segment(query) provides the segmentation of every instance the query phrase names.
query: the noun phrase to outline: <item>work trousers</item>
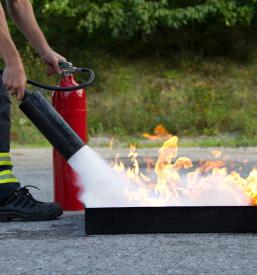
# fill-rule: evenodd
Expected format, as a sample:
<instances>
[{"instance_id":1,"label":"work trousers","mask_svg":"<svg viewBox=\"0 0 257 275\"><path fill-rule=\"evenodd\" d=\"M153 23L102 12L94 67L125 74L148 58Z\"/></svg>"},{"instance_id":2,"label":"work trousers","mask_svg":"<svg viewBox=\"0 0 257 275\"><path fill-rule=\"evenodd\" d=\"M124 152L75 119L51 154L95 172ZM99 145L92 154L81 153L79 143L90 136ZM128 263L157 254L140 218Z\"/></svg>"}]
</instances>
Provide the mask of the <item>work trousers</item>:
<instances>
[{"instance_id":1,"label":"work trousers","mask_svg":"<svg viewBox=\"0 0 257 275\"><path fill-rule=\"evenodd\" d=\"M8 93L2 84L2 81L0 77L0 205L14 190L18 189L20 185L19 182L12 172L12 167L13 167L9 151L10 151L10 130L11 124L10 115L11 101Z\"/></svg>"}]
</instances>

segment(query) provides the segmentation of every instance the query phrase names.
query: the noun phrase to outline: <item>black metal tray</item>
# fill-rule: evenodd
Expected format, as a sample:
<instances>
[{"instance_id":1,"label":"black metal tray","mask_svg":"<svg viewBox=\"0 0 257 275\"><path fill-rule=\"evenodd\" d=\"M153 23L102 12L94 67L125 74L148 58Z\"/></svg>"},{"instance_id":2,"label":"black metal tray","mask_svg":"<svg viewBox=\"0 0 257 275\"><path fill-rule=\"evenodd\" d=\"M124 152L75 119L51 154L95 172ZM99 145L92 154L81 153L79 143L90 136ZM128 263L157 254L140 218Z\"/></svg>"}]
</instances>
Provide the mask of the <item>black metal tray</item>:
<instances>
[{"instance_id":1,"label":"black metal tray","mask_svg":"<svg viewBox=\"0 0 257 275\"><path fill-rule=\"evenodd\" d=\"M107 234L129 234L152 233L214 233L236 232L241 233L252 232L257 232L257 207L253 206L210 206L206 207L140 207L118 208L87 208L85 212L86 235Z\"/></svg>"}]
</instances>

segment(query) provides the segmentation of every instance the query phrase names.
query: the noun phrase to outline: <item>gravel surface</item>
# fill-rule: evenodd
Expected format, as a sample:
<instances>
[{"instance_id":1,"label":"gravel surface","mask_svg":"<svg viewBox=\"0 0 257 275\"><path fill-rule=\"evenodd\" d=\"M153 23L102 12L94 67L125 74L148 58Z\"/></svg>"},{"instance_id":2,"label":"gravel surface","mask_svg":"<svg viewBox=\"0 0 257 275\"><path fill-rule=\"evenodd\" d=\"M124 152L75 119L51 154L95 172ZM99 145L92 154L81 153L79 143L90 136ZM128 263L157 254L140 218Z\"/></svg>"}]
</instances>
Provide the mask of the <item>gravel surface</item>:
<instances>
[{"instance_id":1,"label":"gravel surface","mask_svg":"<svg viewBox=\"0 0 257 275\"><path fill-rule=\"evenodd\" d=\"M166 234L144 235L94 236L86 237L84 233L84 212L67 212L58 220L47 222L24 223L20 222L0 223L0 263L1 269L0 274L123 274L255 274L257 267L256 255L257 251L256 245L257 239L257 234ZM13 153L15 165L15 171L24 184L33 184L39 187L42 191L32 190L37 198L43 200L52 200L52 176L51 149L15 149ZM253 166L256 162L256 149L230 149L230 153L235 156L250 160L248 167ZM193 155L197 159L197 151L188 148L187 152ZM101 155L108 155L108 150Z\"/></svg>"}]
</instances>

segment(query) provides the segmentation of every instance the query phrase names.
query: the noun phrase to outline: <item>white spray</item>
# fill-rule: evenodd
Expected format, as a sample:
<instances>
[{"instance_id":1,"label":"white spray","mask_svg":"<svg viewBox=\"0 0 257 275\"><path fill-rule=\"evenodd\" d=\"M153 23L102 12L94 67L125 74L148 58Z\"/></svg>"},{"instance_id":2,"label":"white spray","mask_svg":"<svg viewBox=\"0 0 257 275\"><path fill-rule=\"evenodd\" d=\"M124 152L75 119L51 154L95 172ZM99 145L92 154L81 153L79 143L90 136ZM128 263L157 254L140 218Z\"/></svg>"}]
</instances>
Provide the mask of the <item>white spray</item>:
<instances>
[{"instance_id":1,"label":"white spray","mask_svg":"<svg viewBox=\"0 0 257 275\"><path fill-rule=\"evenodd\" d=\"M129 181L126 176L115 172L113 168L93 150L86 145L82 148L74 155L68 161L72 168L76 171L79 176L80 180L80 185L82 185L83 192L80 197L80 200L88 207L119 207L132 206L132 203L129 203L127 197L126 199L124 190L129 183Z\"/></svg>"}]
</instances>

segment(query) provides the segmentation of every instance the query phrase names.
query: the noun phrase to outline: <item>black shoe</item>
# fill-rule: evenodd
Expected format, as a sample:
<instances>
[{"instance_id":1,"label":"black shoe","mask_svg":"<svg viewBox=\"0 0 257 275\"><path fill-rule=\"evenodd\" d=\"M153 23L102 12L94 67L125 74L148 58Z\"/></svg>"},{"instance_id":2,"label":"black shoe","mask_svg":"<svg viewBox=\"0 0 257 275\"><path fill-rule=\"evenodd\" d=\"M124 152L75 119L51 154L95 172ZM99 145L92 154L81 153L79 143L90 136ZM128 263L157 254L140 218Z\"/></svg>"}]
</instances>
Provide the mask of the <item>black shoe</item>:
<instances>
[{"instance_id":1,"label":"black shoe","mask_svg":"<svg viewBox=\"0 0 257 275\"><path fill-rule=\"evenodd\" d=\"M54 219L63 214L63 210L58 204L54 203L45 203L35 200L26 187L34 187L32 186L26 186L17 190L5 201L3 205L0 205L0 222L9 221L15 219L15 220L32 221L45 221Z\"/></svg>"}]
</instances>

